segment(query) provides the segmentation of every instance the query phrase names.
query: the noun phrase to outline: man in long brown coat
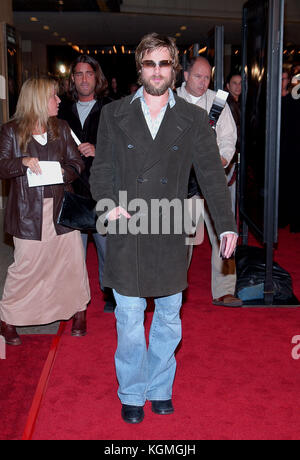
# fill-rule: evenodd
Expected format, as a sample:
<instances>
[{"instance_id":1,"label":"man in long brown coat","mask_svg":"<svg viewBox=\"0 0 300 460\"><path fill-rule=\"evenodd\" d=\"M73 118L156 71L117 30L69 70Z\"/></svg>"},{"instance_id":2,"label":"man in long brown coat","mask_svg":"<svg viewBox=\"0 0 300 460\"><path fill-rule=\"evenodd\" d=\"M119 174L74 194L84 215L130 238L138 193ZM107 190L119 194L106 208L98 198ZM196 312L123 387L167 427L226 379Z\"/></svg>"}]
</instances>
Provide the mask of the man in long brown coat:
<instances>
[{"instance_id":1,"label":"man in long brown coat","mask_svg":"<svg viewBox=\"0 0 300 460\"><path fill-rule=\"evenodd\" d=\"M169 224L169 232L163 231L163 225L167 219L163 212L159 213L160 223L153 222L153 204L165 200L170 203L184 204L187 194L189 176L192 164L214 220L216 229L223 240L223 257L230 257L235 249L237 239L235 223L231 210L230 200L214 132L209 125L206 112L176 96L170 88L174 87L176 72L180 69L177 49L172 39L154 33L144 37L136 50L136 61L142 87L135 94L105 106L102 112L99 126L96 155L91 172L90 182L93 196L98 202L98 209L108 220L107 252L104 273L104 285L113 288L117 304L115 312L117 322L118 344L115 359L117 376L119 383L118 395L122 404L122 418L129 423L140 423L144 416L143 407L147 399L152 402L152 411L159 414L173 413L172 390L176 366L174 353L181 338L180 310L182 302L182 292L187 286L187 248L185 230L178 231L178 221ZM155 307L147 349L144 330L144 313L147 297L155 297ZM138 217L149 225L141 225L141 232L132 224ZM133 215L132 210L140 211Z\"/></svg>"}]
</instances>

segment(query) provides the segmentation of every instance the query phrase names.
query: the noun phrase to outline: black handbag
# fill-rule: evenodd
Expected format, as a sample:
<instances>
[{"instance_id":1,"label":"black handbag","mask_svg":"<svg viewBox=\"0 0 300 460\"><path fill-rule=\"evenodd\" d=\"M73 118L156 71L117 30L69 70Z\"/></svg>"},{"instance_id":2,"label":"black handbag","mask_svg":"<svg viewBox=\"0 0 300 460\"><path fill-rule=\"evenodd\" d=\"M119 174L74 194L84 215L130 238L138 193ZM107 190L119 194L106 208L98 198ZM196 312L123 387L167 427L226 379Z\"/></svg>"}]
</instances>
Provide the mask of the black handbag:
<instances>
[{"instance_id":1,"label":"black handbag","mask_svg":"<svg viewBox=\"0 0 300 460\"><path fill-rule=\"evenodd\" d=\"M96 228L97 216L95 209L96 205L96 201L89 197L82 196L75 193L74 192L64 191L64 196L61 207L57 222L58 224L78 230L83 231L92 231L97 232ZM80 180L84 185L89 192L89 187L81 177L78 172L75 168L73 168L76 172Z\"/></svg>"}]
</instances>

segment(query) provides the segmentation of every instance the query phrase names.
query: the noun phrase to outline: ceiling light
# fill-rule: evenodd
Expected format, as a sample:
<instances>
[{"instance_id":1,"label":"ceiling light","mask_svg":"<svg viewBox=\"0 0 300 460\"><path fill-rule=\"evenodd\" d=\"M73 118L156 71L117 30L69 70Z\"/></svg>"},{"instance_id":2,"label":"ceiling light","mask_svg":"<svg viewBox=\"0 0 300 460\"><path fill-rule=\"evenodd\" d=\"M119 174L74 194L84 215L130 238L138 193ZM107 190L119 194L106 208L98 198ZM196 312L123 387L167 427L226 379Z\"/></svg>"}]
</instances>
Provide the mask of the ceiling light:
<instances>
[{"instance_id":1,"label":"ceiling light","mask_svg":"<svg viewBox=\"0 0 300 460\"><path fill-rule=\"evenodd\" d=\"M181 26L180 29L181 30L183 31L187 29L187 26Z\"/></svg>"},{"instance_id":2,"label":"ceiling light","mask_svg":"<svg viewBox=\"0 0 300 460\"><path fill-rule=\"evenodd\" d=\"M176 37L180 37L181 36L181 32L180 34L179 32L175 34Z\"/></svg>"},{"instance_id":3,"label":"ceiling light","mask_svg":"<svg viewBox=\"0 0 300 460\"><path fill-rule=\"evenodd\" d=\"M62 37L61 40L62 42L66 42L66 38Z\"/></svg>"},{"instance_id":4,"label":"ceiling light","mask_svg":"<svg viewBox=\"0 0 300 460\"><path fill-rule=\"evenodd\" d=\"M48 30L51 28L49 26L45 25L43 27L44 30Z\"/></svg>"},{"instance_id":5,"label":"ceiling light","mask_svg":"<svg viewBox=\"0 0 300 460\"><path fill-rule=\"evenodd\" d=\"M65 74L66 72L66 66L64 64L60 64L59 67L59 71L61 74Z\"/></svg>"},{"instance_id":6,"label":"ceiling light","mask_svg":"<svg viewBox=\"0 0 300 460\"><path fill-rule=\"evenodd\" d=\"M30 17L30 21L34 22L38 22L38 18L34 17Z\"/></svg>"}]
</instances>

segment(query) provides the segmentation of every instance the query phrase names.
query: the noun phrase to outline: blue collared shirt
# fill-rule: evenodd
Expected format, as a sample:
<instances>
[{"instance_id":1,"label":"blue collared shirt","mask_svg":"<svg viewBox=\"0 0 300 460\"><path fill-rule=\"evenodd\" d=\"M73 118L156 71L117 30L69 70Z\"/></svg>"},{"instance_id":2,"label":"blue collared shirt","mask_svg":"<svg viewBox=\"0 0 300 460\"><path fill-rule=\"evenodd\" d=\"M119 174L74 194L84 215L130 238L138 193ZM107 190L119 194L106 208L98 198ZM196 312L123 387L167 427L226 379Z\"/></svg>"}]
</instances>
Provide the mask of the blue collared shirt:
<instances>
[{"instance_id":1,"label":"blue collared shirt","mask_svg":"<svg viewBox=\"0 0 300 460\"><path fill-rule=\"evenodd\" d=\"M173 92L170 88L168 89L169 93L168 103L161 109L159 115L154 119L152 119L149 108L145 100L143 91L145 87L141 86L137 91L130 102L132 103L135 99L140 98L141 102L141 107L147 123L147 125L150 131L152 138L155 139L166 111L168 104L170 105L170 108L173 108L176 103Z\"/></svg>"}]
</instances>

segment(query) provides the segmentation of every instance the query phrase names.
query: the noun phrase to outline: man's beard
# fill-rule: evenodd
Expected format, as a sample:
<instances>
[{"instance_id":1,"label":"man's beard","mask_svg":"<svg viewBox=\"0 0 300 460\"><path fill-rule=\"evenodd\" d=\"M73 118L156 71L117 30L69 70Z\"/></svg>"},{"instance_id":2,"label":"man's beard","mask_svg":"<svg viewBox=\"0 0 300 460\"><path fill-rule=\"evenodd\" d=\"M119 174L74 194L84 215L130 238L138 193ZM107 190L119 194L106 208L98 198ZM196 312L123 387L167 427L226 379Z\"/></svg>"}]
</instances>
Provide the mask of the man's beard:
<instances>
[{"instance_id":1,"label":"man's beard","mask_svg":"<svg viewBox=\"0 0 300 460\"><path fill-rule=\"evenodd\" d=\"M168 79L167 79L163 77L160 77L164 79L163 85L159 87L156 87L151 83L151 79L146 80L142 75L141 77L141 82L144 87L145 91L149 94L153 96L160 96L162 95L171 87L173 79L173 78L172 74Z\"/></svg>"}]
</instances>

